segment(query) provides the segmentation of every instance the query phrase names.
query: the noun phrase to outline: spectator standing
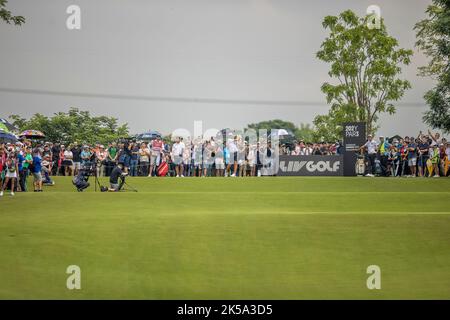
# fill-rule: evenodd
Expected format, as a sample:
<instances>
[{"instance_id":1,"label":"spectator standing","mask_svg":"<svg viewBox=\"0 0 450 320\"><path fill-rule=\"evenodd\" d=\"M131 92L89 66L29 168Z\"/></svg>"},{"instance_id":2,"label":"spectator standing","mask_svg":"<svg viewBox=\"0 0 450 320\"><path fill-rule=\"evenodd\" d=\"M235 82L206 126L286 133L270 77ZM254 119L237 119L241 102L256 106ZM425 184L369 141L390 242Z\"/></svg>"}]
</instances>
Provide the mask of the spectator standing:
<instances>
[{"instance_id":1,"label":"spectator standing","mask_svg":"<svg viewBox=\"0 0 450 320\"><path fill-rule=\"evenodd\" d=\"M124 172L128 174L129 172L130 165L131 159L131 147L129 142L127 141L121 145L121 147L119 157L119 162L121 162L125 165L123 165L124 169Z\"/></svg>"},{"instance_id":2,"label":"spectator standing","mask_svg":"<svg viewBox=\"0 0 450 320\"><path fill-rule=\"evenodd\" d=\"M229 176L232 177L236 177L238 165L238 150L237 143L238 137L236 136L235 135L234 139L229 139L228 142L228 150L230 154L230 161L227 166L227 173L231 168L231 164L233 164L233 173Z\"/></svg>"},{"instance_id":3,"label":"spectator standing","mask_svg":"<svg viewBox=\"0 0 450 320\"><path fill-rule=\"evenodd\" d=\"M143 142L140 147L139 152L139 169L140 167L139 174L141 176L147 176L150 174L149 173L150 151L147 146L147 144Z\"/></svg>"},{"instance_id":4,"label":"spectator standing","mask_svg":"<svg viewBox=\"0 0 450 320\"><path fill-rule=\"evenodd\" d=\"M368 173L365 175L369 177L374 177L375 173L375 161L377 153L377 144L372 135L370 134L369 133L367 142L363 145L360 149L366 148L367 150L368 163L369 163Z\"/></svg>"},{"instance_id":5,"label":"spectator standing","mask_svg":"<svg viewBox=\"0 0 450 320\"><path fill-rule=\"evenodd\" d=\"M430 155L430 159L433 166L434 176L435 177L440 177L439 167L440 153L439 146L438 144L434 144L432 154Z\"/></svg>"},{"instance_id":6,"label":"spectator standing","mask_svg":"<svg viewBox=\"0 0 450 320\"><path fill-rule=\"evenodd\" d=\"M81 148L78 144L77 142L74 142L73 148L71 149L73 156L73 161L74 175L76 175L78 174L80 169L81 169Z\"/></svg>"},{"instance_id":7,"label":"spectator standing","mask_svg":"<svg viewBox=\"0 0 450 320\"><path fill-rule=\"evenodd\" d=\"M65 149L64 150L64 157L63 162L62 164L64 168L65 176L72 176L73 174L73 154L71 150L71 146L69 144L69 148Z\"/></svg>"},{"instance_id":8,"label":"spectator standing","mask_svg":"<svg viewBox=\"0 0 450 320\"><path fill-rule=\"evenodd\" d=\"M22 190L23 192L27 191L27 180L29 173L29 168L33 161L33 158L31 152L31 148L29 147L25 147L24 152L24 161L22 165L21 184L23 185Z\"/></svg>"},{"instance_id":9,"label":"spectator standing","mask_svg":"<svg viewBox=\"0 0 450 320\"><path fill-rule=\"evenodd\" d=\"M137 176L138 174L138 170L139 154L140 147L134 142L130 144L131 153L130 162L130 176Z\"/></svg>"},{"instance_id":10,"label":"spectator standing","mask_svg":"<svg viewBox=\"0 0 450 320\"><path fill-rule=\"evenodd\" d=\"M117 160L118 153L117 144L114 142L110 144L107 150L106 170L106 176L110 176L112 169L115 167Z\"/></svg>"},{"instance_id":11,"label":"spectator standing","mask_svg":"<svg viewBox=\"0 0 450 320\"><path fill-rule=\"evenodd\" d=\"M413 137L411 137L409 142L408 145L408 165L410 169L411 177L416 177L417 154L417 145Z\"/></svg>"},{"instance_id":12,"label":"spectator standing","mask_svg":"<svg viewBox=\"0 0 450 320\"><path fill-rule=\"evenodd\" d=\"M224 175L224 168L225 170L224 159L223 150L221 146L217 145L216 144L215 151L215 157L214 161L215 161L216 177L223 177Z\"/></svg>"},{"instance_id":13,"label":"spectator standing","mask_svg":"<svg viewBox=\"0 0 450 320\"><path fill-rule=\"evenodd\" d=\"M17 183L17 190L24 191L25 191L26 187L23 183L24 181L23 174L24 176L23 167L23 163L25 162L25 158L23 154L23 152L21 148L17 148L18 151L16 152L17 162L18 171L17 172L17 179L16 177Z\"/></svg>"},{"instance_id":14,"label":"spectator standing","mask_svg":"<svg viewBox=\"0 0 450 320\"><path fill-rule=\"evenodd\" d=\"M389 157L390 145L388 141L383 137L385 136L380 136L379 139L379 146L378 150L380 155L380 160L382 172L383 176L387 176L388 159Z\"/></svg>"},{"instance_id":15,"label":"spectator standing","mask_svg":"<svg viewBox=\"0 0 450 320\"><path fill-rule=\"evenodd\" d=\"M183 161L184 143L182 142L182 138L178 137L177 137L175 142L173 146L172 147L172 160L175 166L176 176L177 177L184 177L183 172Z\"/></svg>"},{"instance_id":16,"label":"spectator standing","mask_svg":"<svg viewBox=\"0 0 450 320\"><path fill-rule=\"evenodd\" d=\"M92 155L90 151L90 149L88 145L84 145L80 155L81 159L81 165L85 165L86 163L90 162L91 157Z\"/></svg>"},{"instance_id":17,"label":"spectator standing","mask_svg":"<svg viewBox=\"0 0 450 320\"><path fill-rule=\"evenodd\" d=\"M107 152L105 149L104 145L99 145L99 147L97 151L96 150L97 168L97 176L101 176L100 177L105 175L105 169L107 156Z\"/></svg>"},{"instance_id":18,"label":"spectator standing","mask_svg":"<svg viewBox=\"0 0 450 320\"><path fill-rule=\"evenodd\" d=\"M153 174L153 170L156 168L159 163L161 158L161 154L164 149L164 143L159 135L151 143L151 149L150 166L150 170L149 177Z\"/></svg>"},{"instance_id":19,"label":"spectator standing","mask_svg":"<svg viewBox=\"0 0 450 320\"><path fill-rule=\"evenodd\" d=\"M51 149L52 153L52 174L54 175L58 175L60 167L60 156L61 148L59 142L55 142Z\"/></svg>"},{"instance_id":20,"label":"spectator standing","mask_svg":"<svg viewBox=\"0 0 450 320\"><path fill-rule=\"evenodd\" d=\"M32 172L34 180L34 192L42 192L42 176L41 172L42 170L42 159L38 149L37 151L36 149L34 150L33 161Z\"/></svg>"},{"instance_id":21,"label":"spectator standing","mask_svg":"<svg viewBox=\"0 0 450 320\"><path fill-rule=\"evenodd\" d=\"M426 137L423 136L418 139L420 139L420 143L418 145L418 173L419 177L424 177L426 173L427 163L429 156L430 146L428 142Z\"/></svg>"},{"instance_id":22,"label":"spectator standing","mask_svg":"<svg viewBox=\"0 0 450 320\"><path fill-rule=\"evenodd\" d=\"M3 196L4 191L8 185L9 181L11 181L11 196L15 196L14 191L16 181L18 177L18 170L19 172L17 157L14 152L11 152L7 157L4 165L6 170L5 175L5 179L0 191L0 197Z\"/></svg>"}]
</instances>

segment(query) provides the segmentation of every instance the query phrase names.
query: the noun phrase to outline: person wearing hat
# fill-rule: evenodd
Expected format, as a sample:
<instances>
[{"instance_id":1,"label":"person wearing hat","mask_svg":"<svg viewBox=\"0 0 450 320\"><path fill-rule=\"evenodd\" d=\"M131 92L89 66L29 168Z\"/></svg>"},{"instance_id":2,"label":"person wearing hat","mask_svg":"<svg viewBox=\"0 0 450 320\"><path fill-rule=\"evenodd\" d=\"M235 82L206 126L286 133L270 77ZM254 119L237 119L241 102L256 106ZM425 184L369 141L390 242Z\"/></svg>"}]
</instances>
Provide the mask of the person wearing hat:
<instances>
[{"instance_id":1,"label":"person wearing hat","mask_svg":"<svg viewBox=\"0 0 450 320\"><path fill-rule=\"evenodd\" d=\"M377 153L377 149L378 145L376 141L373 138L372 134L369 134L368 137L367 142L362 146L358 149L361 150L366 149L367 151L367 156L369 165L366 176L369 177L374 177L375 171L375 161Z\"/></svg>"},{"instance_id":2,"label":"person wearing hat","mask_svg":"<svg viewBox=\"0 0 450 320\"><path fill-rule=\"evenodd\" d=\"M80 157L81 155L81 165L83 165L90 161L92 154L88 145L84 145L81 152Z\"/></svg>"},{"instance_id":3,"label":"person wearing hat","mask_svg":"<svg viewBox=\"0 0 450 320\"><path fill-rule=\"evenodd\" d=\"M105 172L105 168L107 156L107 152L105 149L104 145L99 145L97 152L96 150L97 166L97 176L104 176Z\"/></svg>"},{"instance_id":4,"label":"person wearing hat","mask_svg":"<svg viewBox=\"0 0 450 320\"><path fill-rule=\"evenodd\" d=\"M388 160L389 158L390 144L384 136L380 136L379 139L379 152L381 165L383 177L387 175Z\"/></svg>"},{"instance_id":5,"label":"person wearing hat","mask_svg":"<svg viewBox=\"0 0 450 320\"><path fill-rule=\"evenodd\" d=\"M185 144L183 142L181 137L177 137L175 142L172 147L172 151L171 154L172 160L175 165L176 176L179 177L184 177L183 172L183 153L185 148Z\"/></svg>"}]
</instances>

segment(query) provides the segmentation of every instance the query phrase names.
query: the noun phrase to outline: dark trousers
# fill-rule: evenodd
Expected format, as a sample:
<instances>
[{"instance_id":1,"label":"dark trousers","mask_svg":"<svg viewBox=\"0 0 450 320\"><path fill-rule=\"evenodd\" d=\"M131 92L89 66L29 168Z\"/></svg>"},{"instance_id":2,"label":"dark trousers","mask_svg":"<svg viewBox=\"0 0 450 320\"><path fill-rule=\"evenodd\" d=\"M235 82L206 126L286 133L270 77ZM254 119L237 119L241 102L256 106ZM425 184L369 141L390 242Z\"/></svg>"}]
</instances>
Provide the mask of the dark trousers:
<instances>
[{"instance_id":1,"label":"dark trousers","mask_svg":"<svg viewBox=\"0 0 450 320\"><path fill-rule=\"evenodd\" d=\"M115 162L111 161L105 161L105 169L104 167L105 171L105 176L109 177L110 176L112 171L115 166Z\"/></svg>"},{"instance_id":2,"label":"dark trousers","mask_svg":"<svg viewBox=\"0 0 450 320\"><path fill-rule=\"evenodd\" d=\"M22 191L23 192L27 191L27 182L26 184L28 173L28 169L24 169L19 172L19 184Z\"/></svg>"},{"instance_id":3,"label":"dark trousers","mask_svg":"<svg viewBox=\"0 0 450 320\"><path fill-rule=\"evenodd\" d=\"M381 164L382 174L383 176L387 176L388 157L389 156L384 155L380 155L380 160Z\"/></svg>"},{"instance_id":4,"label":"dark trousers","mask_svg":"<svg viewBox=\"0 0 450 320\"><path fill-rule=\"evenodd\" d=\"M376 154L368 154L367 157L368 162L367 173L375 174L375 164Z\"/></svg>"},{"instance_id":5,"label":"dark trousers","mask_svg":"<svg viewBox=\"0 0 450 320\"><path fill-rule=\"evenodd\" d=\"M148 176L149 174L149 162L140 162L139 167L139 175L142 176Z\"/></svg>"}]
</instances>

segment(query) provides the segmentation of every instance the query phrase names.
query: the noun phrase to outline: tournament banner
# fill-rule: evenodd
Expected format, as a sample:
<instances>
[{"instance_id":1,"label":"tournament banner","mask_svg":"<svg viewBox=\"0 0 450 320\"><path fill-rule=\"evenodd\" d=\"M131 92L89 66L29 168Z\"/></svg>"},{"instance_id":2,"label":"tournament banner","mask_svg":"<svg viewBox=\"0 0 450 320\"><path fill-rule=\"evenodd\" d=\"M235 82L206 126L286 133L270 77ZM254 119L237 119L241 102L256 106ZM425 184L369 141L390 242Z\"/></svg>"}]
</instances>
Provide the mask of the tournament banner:
<instances>
[{"instance_id":1,"label":"tournament banner","mask_svg":"<svg viewBox=\"0 0 450 320\"><path fill-rule=\"evenodd\" d=\"M343 176L343 156L337 155L322 156L318 155L307 156L285 155L279 155L279 161L278 176Z\"/></svg>"},{"instance_id":2,"label":"tournament banner","mask_svg":"<svg viewBox=\"0 0 450 320\"><path fill-rule=\"evenodd\" d=\"M360 146L366 142L366 124L363 122L359 122L355 123L345 123L343 127L344 143L345 151L349 151L354 152L358 150Z\"/></svg>"},{"instance_id":3,"label":"tournament banner","mask_svg":"<svg viewBox=\"0 0 450 320\"><path fill-rule=\"evenodd\" d=\"M343 125L344 145L344 160L345 164L344 169L344 176L356 176L356 172L355 168L357 160L357 156L356 154L361 146L365 144L366 140L366 124L363 122L357 122L353 123L346 123Z\"/></svg>"}]
</instances>

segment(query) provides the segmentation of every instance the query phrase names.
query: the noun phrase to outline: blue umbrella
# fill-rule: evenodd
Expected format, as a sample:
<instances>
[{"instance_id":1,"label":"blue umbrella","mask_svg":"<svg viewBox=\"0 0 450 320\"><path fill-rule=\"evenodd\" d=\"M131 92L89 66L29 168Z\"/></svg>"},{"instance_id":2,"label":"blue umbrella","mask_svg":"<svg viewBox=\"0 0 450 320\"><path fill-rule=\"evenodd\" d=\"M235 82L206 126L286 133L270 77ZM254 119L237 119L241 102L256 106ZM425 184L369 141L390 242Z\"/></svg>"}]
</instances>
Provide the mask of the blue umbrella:
<instances>
[{"instance_id":1,"label":"blue umbrella","mask_svg":"<svg viewBox=\"0 0 450 320\"><path fill-rule=\"evenodd\" d=\"M157 131L150 131L145 133L137 135L138 140L139 139L146 140L150 140L154 139L159 136L161 136L161 134Z\"/></svg>"},{"instance_id":2,"label":"blue umbrella","mask_svg":"<svg viewBox=\"0 0 450 320\"><path fill-rule=\"evenodd\" d=\"M14 143L18 141L18 140L15 135L6 132L1 130L0 133L0 142L7 142Z\"/></svg>"}]
</instances>

